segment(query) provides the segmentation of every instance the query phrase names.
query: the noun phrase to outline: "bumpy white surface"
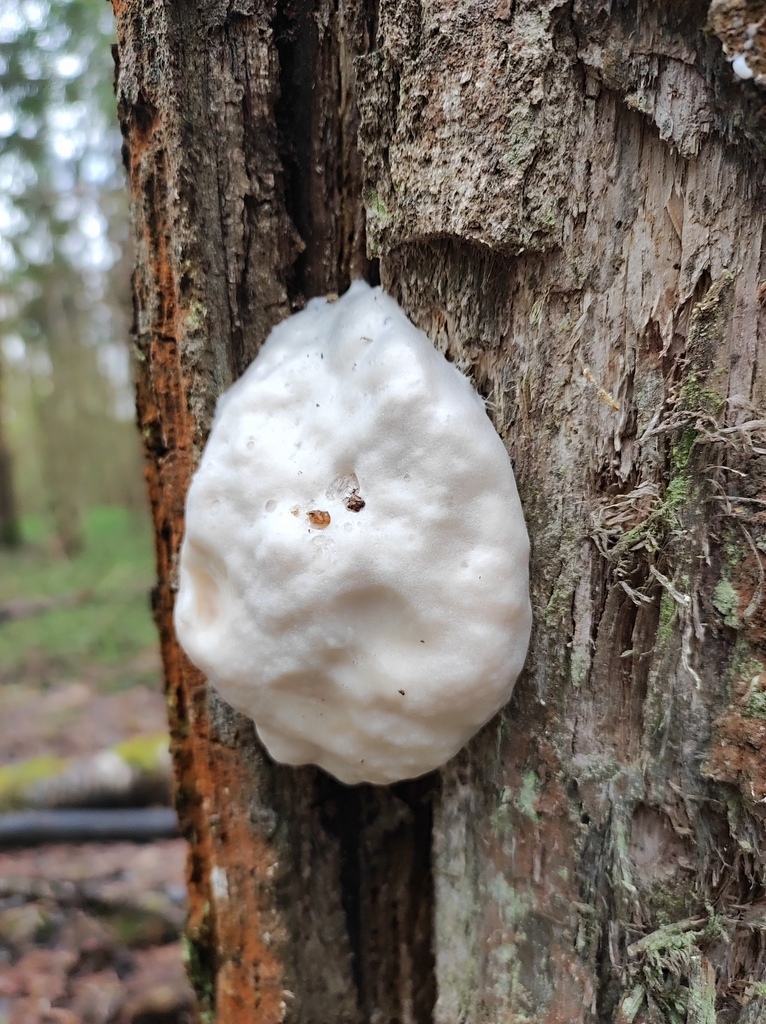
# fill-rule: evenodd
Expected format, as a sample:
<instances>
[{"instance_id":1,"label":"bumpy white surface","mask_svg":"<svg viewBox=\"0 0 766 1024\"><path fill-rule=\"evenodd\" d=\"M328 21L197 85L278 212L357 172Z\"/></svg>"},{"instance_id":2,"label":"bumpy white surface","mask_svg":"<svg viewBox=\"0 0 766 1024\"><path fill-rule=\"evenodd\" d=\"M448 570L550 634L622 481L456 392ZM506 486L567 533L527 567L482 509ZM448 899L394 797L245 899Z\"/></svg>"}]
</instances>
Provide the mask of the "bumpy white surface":
<instances>
[{"instance_id":1,"label":"bumpy white surface","mask_svg":"<svg viewBox=\"0 0 766 1024\"><path fill-rule=\"evenodd\" d=\"M345 783L391 783L441 766L507 701L526 654L531 616L528 592L528 538L508 456L472 386L411 323L391 297L358 281L339 301L314 300L275 329L247 373L220 399L210 438L188 496L175 622L181 645L229 703L252 718L269 753L281 763L316 763Z\"/></svg>"}]
</instances>

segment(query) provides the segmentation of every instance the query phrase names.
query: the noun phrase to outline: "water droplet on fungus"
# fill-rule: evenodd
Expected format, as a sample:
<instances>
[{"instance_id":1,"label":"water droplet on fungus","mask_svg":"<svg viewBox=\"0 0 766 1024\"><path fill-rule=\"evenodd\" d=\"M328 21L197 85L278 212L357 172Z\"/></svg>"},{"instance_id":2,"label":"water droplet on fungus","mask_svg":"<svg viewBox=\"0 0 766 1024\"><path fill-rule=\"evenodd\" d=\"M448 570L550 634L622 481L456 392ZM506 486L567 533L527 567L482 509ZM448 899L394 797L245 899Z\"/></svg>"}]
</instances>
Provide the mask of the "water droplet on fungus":
<instances>
[{"instance_id":1,"label":"water droplet on fungus","mask_svg":"<svg viewBox=\"0 0 766 1024\"><path fill-rule=\"evenodd\" d=\"M326 496L329 501L340 499L344 500L357 491L358 491L360 484L355 472L349 472L338 476L328 487L326 491Z\"/></svg>"}]
</instances>

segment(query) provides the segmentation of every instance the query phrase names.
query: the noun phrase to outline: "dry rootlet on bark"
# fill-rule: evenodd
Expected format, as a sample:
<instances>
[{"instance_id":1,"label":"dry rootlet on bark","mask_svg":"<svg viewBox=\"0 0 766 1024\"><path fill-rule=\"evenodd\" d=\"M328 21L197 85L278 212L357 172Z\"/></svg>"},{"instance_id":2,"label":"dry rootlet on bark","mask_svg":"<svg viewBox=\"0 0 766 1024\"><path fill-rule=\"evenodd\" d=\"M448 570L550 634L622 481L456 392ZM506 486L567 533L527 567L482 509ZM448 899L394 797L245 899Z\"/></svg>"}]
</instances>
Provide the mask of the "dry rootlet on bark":
<instances>
[{"instance_id":1,"label":"dry rootlet on bark","mask_svg":"<svg viewBox=\"0 0 766 1024\"><path fill-rule=\"evenodd\" d=\"M113 0L118 25L117 90L133 212L138 406L157 541L156 616L162 640L179 816L190 845L188 955L203 1019L235 1024L598 1024L753 1024L766 1018L765 768L764 489L764 206L763 87L733 73L737 53L755 70L764 62L766 1L702 0L444 0L428 5L413 1ZM248 366L272 327L315 295L343 292L356 277L382 282L414 322L475 382L512 457L532 543L533 634L529 657L510 704L443 771L391 787L344 787L317 769L275 766L259 748L250 722L222 704L178 650L171 625L185 493L206 439L216 398Z\"/></svg>"}]
</instances>

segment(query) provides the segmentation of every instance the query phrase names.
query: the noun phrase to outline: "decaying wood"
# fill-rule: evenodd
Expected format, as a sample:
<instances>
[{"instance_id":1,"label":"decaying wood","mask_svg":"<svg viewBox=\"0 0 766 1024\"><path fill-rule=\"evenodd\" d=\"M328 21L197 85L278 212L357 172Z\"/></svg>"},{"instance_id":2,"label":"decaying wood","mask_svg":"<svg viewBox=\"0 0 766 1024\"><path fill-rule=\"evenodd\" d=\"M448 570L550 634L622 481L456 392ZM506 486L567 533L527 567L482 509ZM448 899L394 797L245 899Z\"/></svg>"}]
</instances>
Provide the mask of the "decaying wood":
<instances>
[{"instance_id":1,"label":"decaying wood","mask_svg":"<svg viewBox=\"0 0 766 1024\"><path fill-rule=\"evenodd\" d=\"M171 782L167 735L155 734L126 740L86 757L68 759L46 756L29 759L0 767L0 810L23 809L42 809L127 806L136 807L169 803Z\"/></svg>"},{"instance_id":2,"label":"decaying wood","mask_svg":"<svg viewBox=\"0 0 766 1024\"><path fill-rule=\"evenodd\" d=\"M738 18L766 18L766 3L717 3L711 31L704 2L481 0L347 4L222 0L197 6L156 0L114 0L119 32L118 90L137 246L135 331L140 364L138 395L157 539L159 583L155 603L166 669L179 813L192 849L189 869L192 973L202 1007L227 1023L288 1020L302 1024L475 1024L757 1021L764 1007L764 840L766 685L763 617L766 459L764 367L758 356L764 315L762 91L735 78L721 51ZM478 386L511 453L531 533L535 628L528 664L510 706L440 775L386 790L346 789L313 769L289 770L268 763L248 722L218 702L174 645L171 616L184 496L219 393L252 358L272 325L313 294L343 290L352 276L379 272L364 256L363 199L370 252L389 292Z\"/></svg>"},{"instance_id":3,"label":"decaying wood","mask_svg":"<svg viewBox=\"0 0 766 1024\"><path fill-rule=\"evenodd\" d=\"M129 841L134 842L146 842L175 837L178 831L177 815L171 808L161 807L144 808L55 810L31 810L0 814L0 848L23 847L54 843L107 842Z\"/></svg>"}]
</instances>

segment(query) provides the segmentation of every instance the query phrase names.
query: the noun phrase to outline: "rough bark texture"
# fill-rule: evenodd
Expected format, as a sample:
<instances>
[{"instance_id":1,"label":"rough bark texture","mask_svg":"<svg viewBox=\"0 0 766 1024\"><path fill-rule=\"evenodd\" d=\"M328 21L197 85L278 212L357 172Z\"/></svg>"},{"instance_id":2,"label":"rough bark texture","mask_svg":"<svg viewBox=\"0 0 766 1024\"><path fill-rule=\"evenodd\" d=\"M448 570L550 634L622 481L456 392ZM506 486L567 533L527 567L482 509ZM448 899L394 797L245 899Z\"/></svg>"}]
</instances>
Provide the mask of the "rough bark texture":
<instances>
[{"instance_id":1,"label":"rough bark texture","mask_svg":"<svg viewBox=\"0 0 766 1024\"><path fill-rule=\"evenodd\" d=\"M223 1021L373 1024L670 1022L755 1024L766 1012L764 845L766 686L763 613L764 479L763 277L763 96L755 83L735 81L713 28L734 52L748 25L766 17L766 3L715 2L709 29L705 2L485 0L315 2L114 0L119 32L118 90L138 250L135 290L140 422L145 436L158 551L157 620L162 634L181 821L191 842L189 956L202 1011ZM509 707L439 775L390 789L344 788L314 769L281 769L263 756L248 722L217 701L174 644L171 615L184 497L219 392L241 372L273 325L312 294L343 290L351 277L379 273L365 256L364 201L369 255L392 295L479 387L512 454L530 529L535 627L528 665Z\"/></svg>"}]
</instances>

